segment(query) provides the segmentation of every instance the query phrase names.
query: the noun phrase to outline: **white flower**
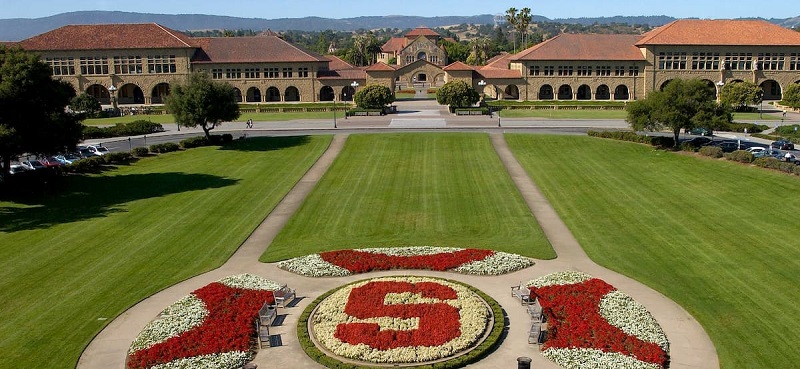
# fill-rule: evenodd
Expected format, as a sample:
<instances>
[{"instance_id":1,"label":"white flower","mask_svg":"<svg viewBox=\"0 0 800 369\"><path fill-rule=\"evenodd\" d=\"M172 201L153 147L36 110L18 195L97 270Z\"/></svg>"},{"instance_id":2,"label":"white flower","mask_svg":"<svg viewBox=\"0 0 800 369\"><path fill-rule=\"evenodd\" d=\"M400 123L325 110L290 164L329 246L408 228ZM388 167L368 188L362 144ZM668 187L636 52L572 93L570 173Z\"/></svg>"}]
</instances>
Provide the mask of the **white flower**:
<instances>
[{"instance_id":1,"label":"white flower","mask_svg":"<svg viewBox=\"0 0 800 369\"><path fill-rule=\"evenodd\" d=\"M281 289L283 285L279 283L259 276L248 274L240 274L226 277L218 281L228 287L255 290L269 290L273 291Z\"/></svg>"},{"instance_id":2,"label":"white flower","mask_svg":"<svg viewBox=\"0 0 800 369\"><path fill-rule=\"evenodd\" d=\"M205 355L187 358L177 359L167 363L152 366L151 369L183 369L212 368L240 368L252 360L254 356L251 352L233 351L222 353Z\"/></svg>"},{"instance_id":3,"label":"white flower","mask_svg":"<svg viewBox=\"0 0 800 369\"><path fill-rule=\"evenodd\" d=\"M313 254L278 262L277 266L282 269L301 275L311 277L343 276L347 276L351 274L348 270L323 260L319 254Z\"/></svg>"},{"instance_id":4,"label":"white flower","mask_svg":"<svg viewBox=\"0 0 800 369\"><path fill-rule=\"evenodd\" d=\"M188 295L174 303L161 312L159 318L147 324L133 342L129 349L129 353L133 353L137 351L151 347L172 337L175 337L195 327L200 326L208 314L205 304L199 299L193 295Z\"/></svg>"},{"instance_id":5,"label":"white flower","mask_svg":"<svg viewBox=\"0 0 800 369\"><path fill-rule=\"evenodd\" d=\"M607 293L600 302L600 313L610 324L619 328L627 334L635 336L644 341L658 344L665 352L669 353L669 343L667 337L658 323L648 310L642 305L629 296L617 290Z\"/></svg>"},{"instance_id":6,"label":"white flower","mask_svg":"<svg viewBox=\"0 0 800 369\"><path fill-rule=\"evenodd\" d=\"M475 261L463 264L453 270L458 273L476 275L500 275L509 273L529 267L535 264L533 259L518 255L502 252L495 252L494 254L480 261Z\"/></svg>"},{"instance_id":7,"label":"white flower","mask_svg":"<svg viewBox=\"0 0 800 369\"><path fill-rule=\"evenodd\" d=\"M658 365L641 361L633 357L617 353L608 353L594 349L575 348L563 349L549 348L542 351L542 355L563 367L567 369L663 369Z\"/></svg>"},{"instance_id":8,"label":"white flower","mask_svg":"<svg viewBox=\"0 0 800 369\"><path fill-rule=\"evenodd\" d=\"M579 284L593 278L589 275L581 272L573 271L565 271L563 272L557 272L532 280L526 283L526 286L531 287L541 287L557 285Z\"/></svg>"}]
</instances>

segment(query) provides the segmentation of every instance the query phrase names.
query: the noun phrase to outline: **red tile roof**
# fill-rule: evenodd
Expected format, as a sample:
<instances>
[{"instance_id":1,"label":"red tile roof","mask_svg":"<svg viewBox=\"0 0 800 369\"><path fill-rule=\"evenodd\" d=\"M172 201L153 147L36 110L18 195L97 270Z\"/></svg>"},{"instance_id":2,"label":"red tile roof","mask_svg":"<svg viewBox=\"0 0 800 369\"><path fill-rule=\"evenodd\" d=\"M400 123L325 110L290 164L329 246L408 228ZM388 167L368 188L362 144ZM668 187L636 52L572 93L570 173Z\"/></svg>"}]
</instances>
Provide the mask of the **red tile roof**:
<instances>
[{"instance_id":1,"label":"red tile roof","mask_svg":"<svg viewBox=\"0 0 800 369\"><path fill-rule=\"evenodd\" d=\"M382 62L381 62L373 64L365 69L367 71L395 71L396 69Z\"/></svg>"},{"instance_id":2,"label":"red tile roof","mask_svg":"<svg viewBox=\"0 0 800 369\"><path fill-rule=\"evenodd\" d=\"M174 48L192 48L191 38L179 32L154 23L147 24L111 24L89 25L68 25L24 40L19 43L24 49L37 51L56 50L98 50L121 49L151 49Z\"/></svg>"},{"instance_id":3,"label":"red tile roof","mask_svg":"<svg viewBox=\"0 0 800 369\"><path fill-rule=\"evenodd\" d=\"M515 61L524 60L608 60L621 61L644 60L644 56L634 44L642 37L638 35L592 34L568 34L564 33L556 36L521 52L510 59Z\"/></svg>"},{"instance_id":4,"label":"red tile roof","mask_svg":"<svg viewBox=\"0 0 800 369\"><path fill-rule=\"evenodd\" d=\"M380 49L384 52L398 52L405 48L407 44L407 39L403 38L390 38Z\"/></svg>"},{"instance_id":5,"label":"red tile roof","mask_svg":"<svg viewBox=\"0 0 800 369\"><path fill-rule=\"evenodd\" d=\"M443 68L444 71L473 71L475 68L464 63L459 61L456 61Z\"/></svg>"},{"instance_id":6,"label":"red tile roof","mask_svg":"<svg viewBox=\"0 0 800 369\"><path fill-rule=\"evenodd\" d=\"M480 76L487 79L505 79L522 78L521 72L517 70L497 68L483 68L477 71Z\"/></svg>"},{"instance_id":7,"label":"red tile roof","mask_svg":"<svg viewBox=\"0 0 800 369\"><path fill-rule=\"evenodd\" d=\"M510 54L506 52L501 52L501 53L492 58L488 60L485 67L496 68L508 69L509 64L514 55Z\"/></svg>"},{"instance_id":8,"label":"red tile roof","mask_svg":"<svg viewBox=\"0 0 800 369\"><path fill-rule=\"evenodd\" d=\"M192 63L258 63L281 62L329 62L330 60L316 53L301 48L275 36L256 36L254 37L217 37L197 38L193 39L194 43L201 48L192 59Z\"/></svg>"},{"instance_id":9,"label":"red tile roof","mask_svg":"<svg viewBox=\"0 0 800 369\"><path fill-rule=\"evenodd\" d=\"M422 26L420 26L409 32L405 34L406 39L407 38L416 38L420 36L433 37L441 37L441 35L434 31L429 28Z\"/></svg>"},{"instance_id":10,"label":"red tile roof","mask_svg":"<svg viewBox=\"0 0 800 369\"><path fill-rule=\"evenodd\" d=\"M334 55L327 55L324 57L331 61L327 67L331 70L335 70L352 69L356 67L348 63L342 59Z\"/></svg>"},{"instance_id":11,"label":"red tile roof","mask_svg":"<svg viewBox=\"0 0 800 369\"><path fill-rule=\"evenodd\" d=\"M675 21L646 33L636 44L640 46L647 45L719 45L752 46L756 45L779 46L800 46L800 33L762 20L687 20Z\"/></svg>"}]
</instances>

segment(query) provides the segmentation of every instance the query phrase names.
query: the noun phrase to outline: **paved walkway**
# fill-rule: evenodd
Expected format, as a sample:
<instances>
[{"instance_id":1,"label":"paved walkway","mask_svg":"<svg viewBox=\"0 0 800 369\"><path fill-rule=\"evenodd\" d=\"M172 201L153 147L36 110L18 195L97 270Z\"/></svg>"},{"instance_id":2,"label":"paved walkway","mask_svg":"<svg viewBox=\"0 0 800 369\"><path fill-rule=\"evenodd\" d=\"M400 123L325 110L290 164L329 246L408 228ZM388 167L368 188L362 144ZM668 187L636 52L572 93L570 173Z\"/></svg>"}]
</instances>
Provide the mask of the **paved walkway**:
<instances>
[{"instance_id":1,"label":"paved walkway","mask_svg":"<svg viewBox=\"0 0 800 369\"><path fill-rule=\"evenodd\" d=\"M336 135L327 151L229 260L219 268L175 285L152 296L132 307L109 324L89 345L79 360L78 369L123 368L127 349L140 330L167 306L196 289L231 274L252 273L285 283L296 289L301 299L296 306L279 310L279 314L286 315L283 324L270 332L281 336L282 346L260 350L254 361L260 367L323 368L306 356L300 347L295 331L299 316L313 299L326 291L349 282L369 277L400 274L436 276L458 280L477 287L497 300L506 311L510 324L507 337L496 351L470 368L508 368L516 366L516 358L522 356L532 357L534 368L560 368L540 355L536 347L528 344L527 339L530 319L525 308L510 294L510 286L553 272L567 270L579 270L603 279L636 299L650 310L665 330L671 344L671 369L718 368L719 364L713 344L700 325L684 310L672 301L640 283L594 264L586 255L574 237L511 153L501 133L490 134L492 143L515 183L558 255L556 260L538 261L534 267L502 276L474 276L428 271L379 272L340 278L310 278L296 275L279 269L273 264L258 263L258 258L326 171L346 141L346 135Z\"/></svg>"}]
</instances>

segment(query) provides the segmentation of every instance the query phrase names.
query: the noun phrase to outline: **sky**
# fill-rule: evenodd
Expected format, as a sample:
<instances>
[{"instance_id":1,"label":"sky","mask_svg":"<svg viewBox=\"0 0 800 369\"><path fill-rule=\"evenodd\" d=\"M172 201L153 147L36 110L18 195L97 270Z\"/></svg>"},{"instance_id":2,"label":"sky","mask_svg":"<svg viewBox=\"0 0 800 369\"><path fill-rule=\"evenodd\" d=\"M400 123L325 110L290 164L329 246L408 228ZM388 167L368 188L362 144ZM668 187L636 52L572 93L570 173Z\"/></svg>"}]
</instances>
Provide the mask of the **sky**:
<instances>
[{"instance_id":1,"label":"sky","mask_svg":"<svg viewBox=\"0 0 800 369\"><path fill-rule=\"evenodd\" d=\"M316 0L294 1L254 0L211 1L201 0L113 0L0 0L0 19L17 18L39 18L66 12L82 10L113 10L144 13L173 14L207 14L269 19L314 16L333 18L347 18L359 16L412 15L421 16L431 16L499 14L512 7L519 9L529 6L533 14L553 18L616 16L664 15L680 18L741 18L745 17L784 18L800 16L800 3L796 0L772 0L766 3L750 0L705 1L701 0L641 0L637 1L625 0L529 1L481 0L405 0L397 1L375 0L334 0L320 1Z\"/></svg>"}]
</instances>

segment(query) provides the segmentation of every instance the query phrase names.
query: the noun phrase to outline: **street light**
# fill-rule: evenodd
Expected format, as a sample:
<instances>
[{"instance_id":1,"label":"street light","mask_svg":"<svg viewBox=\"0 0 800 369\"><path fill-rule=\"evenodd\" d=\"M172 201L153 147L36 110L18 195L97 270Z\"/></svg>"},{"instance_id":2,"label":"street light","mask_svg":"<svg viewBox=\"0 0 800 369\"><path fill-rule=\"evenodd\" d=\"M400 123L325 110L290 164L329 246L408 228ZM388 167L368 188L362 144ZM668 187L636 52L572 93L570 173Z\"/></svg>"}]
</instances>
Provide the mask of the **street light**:
<instances>
[{"instance_id":1,"label":"street light","mask_svg":"<svg viewBox=\"0 0 800 369\"><path fill-rule=\"evenodd\" d=\"M336 103L335 96L334 95L333 104L333 121L335 130L337 127L338 129L337 125L336 118L336 108L335 101Z\"/></svg>"},{"instance_id":2,"label":"street light","mask_svg":"<svg viewBox=\"0 0 800 369\"><path fill-rule=\"evenodd\" d=\"M357 81L353 81L350 85L353 89L353 93L351 98L352 98L354 102L354 100L357 89L357 88L359 85L359 83Z\"/></svg>"},{"instance_id":3,"label":"street light","mask_svg":"<svg viewBox=\"0 0 800 369\"><path fill-rule=\"evenodd\" d=\"M485 95L484 90L485 92L485 87L487 84L488 83L484 80L481 80L477 83L479 87L480 85L482 102L485 103ZM491 107L488 106L488 104L487 103L487 108L489 113L490 118L490 120L492 116Z\"/></svg>"}]
</instances>

